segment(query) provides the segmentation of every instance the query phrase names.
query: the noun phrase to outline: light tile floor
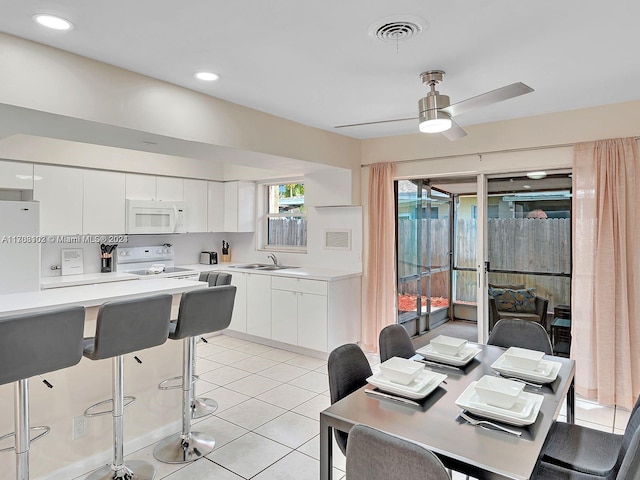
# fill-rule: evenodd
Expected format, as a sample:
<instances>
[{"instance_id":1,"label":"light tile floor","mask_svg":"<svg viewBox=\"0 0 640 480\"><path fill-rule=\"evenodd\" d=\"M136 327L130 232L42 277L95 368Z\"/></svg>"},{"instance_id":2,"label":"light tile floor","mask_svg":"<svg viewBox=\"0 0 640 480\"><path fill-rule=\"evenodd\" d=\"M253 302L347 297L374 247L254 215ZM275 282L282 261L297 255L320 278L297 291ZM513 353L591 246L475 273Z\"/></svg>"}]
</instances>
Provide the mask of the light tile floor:
<instances>
[{"instance_id":1,"label":"light tile floor","mask_svg":"<svg viewBox=\"0 0 640 480\"><path fill-rule=\"evenodd\" d=\"M126 458L150 461L157 467L156 479L177 480L240 480L244 479L265 480L317 480L319 476L319 413L330 405L326 361L222 335L209 338L207 343L198 343L197 372L201 379L197 384L197 394L213 398L218 402L219 408L213 416L194 422L197 430L213 434L217 442L214 451L203 459L187 465L171 465L157 462L152 455L154 444L133 453ZM593 428L623 434L630 412L618 408L601 406L592 401L576 399L576 422ZM344 479L345 460L334 440L334 479ZM368 355L370 363L375 366L378 362L378 356ZM454 472L453 479L457 480L465 477ZM565 420L563 409L560 420Z\"/></svg>"}]
</instances>

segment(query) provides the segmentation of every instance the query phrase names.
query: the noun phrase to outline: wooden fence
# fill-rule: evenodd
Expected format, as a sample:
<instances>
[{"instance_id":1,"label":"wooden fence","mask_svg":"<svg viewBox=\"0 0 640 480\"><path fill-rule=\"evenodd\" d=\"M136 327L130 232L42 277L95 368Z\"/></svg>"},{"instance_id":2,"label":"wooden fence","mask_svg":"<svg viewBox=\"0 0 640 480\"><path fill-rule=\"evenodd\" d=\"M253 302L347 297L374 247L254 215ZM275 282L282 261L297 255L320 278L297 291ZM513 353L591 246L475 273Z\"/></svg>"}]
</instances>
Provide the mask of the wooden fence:
<instances>
[{"instance_id":1,"label":"wooden fence","mask_svg":"<svg viewBox=\"0 0 640 480\"><path fill-rule=\"evenodd\" d=\"M571 219L488 219L489 257L492 269L529 271L534 272L571 273ZM421 225L423 245L427 238L427 226L431 226L430 239L431 249L421 248L418 256L416 241L417 236L415 220L401 219L398 225L399 276L415 275L427 265L430 252L432 268L449 264L449 219L423 220ZM570 278L533 275L490 273L489 284L524 284L528 288L536 288L537 294L550 300L550 306L570 303ZM458 267L476 268L477 223L475 219L458 219L456 227L456 235L454 243ZM456 275L456 293L454 298L459 301L476 302L476 272L459 271ZM435 275L431 288L431 296L448 296L448 275L441 273ZM400 293L417 293L415 282L410 282Z\"/></svg>"},{"instance_id":2,"label":"wooden fence","mask_svg":"<svg viewBox=\"0 0 640 480\"><path fill-rule=\"evenodd\" d=\"M268 228L268 244L273 245L300 246L306 246L307 242L307 220L299 217L284 217L280 218L270 218Z\"/></svg>"}]
</instances>

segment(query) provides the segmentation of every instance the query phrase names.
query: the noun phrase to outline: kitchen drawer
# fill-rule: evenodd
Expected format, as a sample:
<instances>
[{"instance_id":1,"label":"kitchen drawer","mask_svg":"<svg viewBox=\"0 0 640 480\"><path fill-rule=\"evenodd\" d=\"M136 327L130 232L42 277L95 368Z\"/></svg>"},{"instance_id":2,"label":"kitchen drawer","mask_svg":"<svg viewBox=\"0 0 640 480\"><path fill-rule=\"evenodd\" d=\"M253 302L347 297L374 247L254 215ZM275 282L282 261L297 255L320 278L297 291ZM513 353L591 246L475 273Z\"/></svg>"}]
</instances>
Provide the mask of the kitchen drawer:
<instances>
[{"instance_id":1,"label":"kitchen drawer","mask_svg":"<svg viewBox=\"0 0 640 480\"><path fill-rule=\"evenodd\" d=\"M273 276L271 285L272 289L283 290L305 293L320 295L327 295L328 290L327 286L327 282L324 281L303 279L286 277Z\"/></svg>"}]
</instances>

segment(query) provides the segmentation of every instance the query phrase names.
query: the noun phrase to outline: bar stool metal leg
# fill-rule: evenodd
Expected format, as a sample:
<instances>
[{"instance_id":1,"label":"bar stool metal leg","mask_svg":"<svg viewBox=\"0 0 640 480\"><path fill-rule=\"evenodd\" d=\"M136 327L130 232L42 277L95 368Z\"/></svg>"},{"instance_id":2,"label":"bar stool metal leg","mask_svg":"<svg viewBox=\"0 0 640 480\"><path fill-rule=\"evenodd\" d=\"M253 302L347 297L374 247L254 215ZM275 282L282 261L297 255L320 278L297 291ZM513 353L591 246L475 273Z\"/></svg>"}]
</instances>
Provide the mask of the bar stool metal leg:
<instances>
[{"instance_id":1,"label":"bar stool metal leg","mask_svg":"<svg viewBox=\"0 0 640 480\"><path fill-rule=\"evenodd\" d=\"M113 445L114 449L113 462L111 465L106 465L89 475L85 480L153 480L155 473L155 468L150 463L141 461L131 461L126 466L124 462L123 445L124 433L123 424L124 400L123 355L112 357L112 368L113 384L112 388L113 406Z\"/></svg>"},{"instance_id":2,"label":"bar stool metal leg","mask_svg":"<svg viewBox=\"0 0 640 480\"><path fill-rule=\"evenodd\" d=\"M188 337L183 339L183 383L182 388L183 392L182 431L167 438L158 443L153 452L155 459L165 463L188 463L196 460L206 455L212 451L215 445L215 440L212 436L205 433L191 431L191 421L192 383L193 369L192 356L195 349L195 337Z\"/></svg>"},{"instance_id":3,"label":"bar stool metal leg","mask_svg":"<svg viewBox=\"0 0 640 480\"><path fill-rule=\"evenodd\" d=\"M16 476L17 480L29 480L29 458L30 436L29 424L28 379L22 379L15 383L14 413L15 431Z\"/></svg>"},{"instance_id":4,"label":"bar stool metal leg","mask_svg":"<svg viewBox=\"0 0 640 480\"><path fill-rule=\"evenodd\" d=\"M217 402L210 398L200 397L196 397L195 388L196 384L194 383L192 387L190 404L191 406L191 419L198 419L212 414L217 410L218 406ZM195 367L196 359L196 342L195 337L191 351L191 362Z\"/></svg>"}]
</instances>

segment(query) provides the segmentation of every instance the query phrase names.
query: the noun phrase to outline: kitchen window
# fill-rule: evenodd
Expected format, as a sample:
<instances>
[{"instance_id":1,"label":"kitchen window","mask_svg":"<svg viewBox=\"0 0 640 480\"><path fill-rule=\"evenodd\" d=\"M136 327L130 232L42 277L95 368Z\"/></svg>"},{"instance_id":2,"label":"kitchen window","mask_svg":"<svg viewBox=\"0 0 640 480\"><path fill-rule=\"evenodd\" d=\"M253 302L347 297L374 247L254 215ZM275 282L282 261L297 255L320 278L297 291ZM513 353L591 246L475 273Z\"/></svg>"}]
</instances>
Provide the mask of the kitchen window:
<instances>
[{"instance_id":1,"label":"kitchen window","mask_svg":"<svg viewBox=\"0 0 640 480\"><path fill-rule=\"evenodd\" d=\"M264 248L272 250L306 250L307 240L307 227L306 208L304 204L304 183L279 183L266 185L264 189L266 196L266 226Z\"/></svg>"}]
</instances>

